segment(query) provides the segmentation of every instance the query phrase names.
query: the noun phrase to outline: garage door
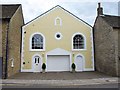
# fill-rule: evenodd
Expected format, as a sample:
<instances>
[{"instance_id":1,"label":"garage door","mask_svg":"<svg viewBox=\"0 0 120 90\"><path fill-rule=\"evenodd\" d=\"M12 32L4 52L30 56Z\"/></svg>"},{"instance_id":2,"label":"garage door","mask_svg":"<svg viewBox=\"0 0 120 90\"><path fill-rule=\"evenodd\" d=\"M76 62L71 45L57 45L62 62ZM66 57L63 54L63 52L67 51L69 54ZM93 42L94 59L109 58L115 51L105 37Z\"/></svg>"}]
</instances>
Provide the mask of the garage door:
<instances>
[{"instance_id":1,"label":"garage door","mask_svg":"<svg viewBox=\"0 0 120 90\"><path fill-rule=\"evenodd\" d=\"M65 55L48 55L47 60L47 72L55 72L66 71L70 71L70 56L68 55L63 56Z\"/></svg>"}]
</instances>

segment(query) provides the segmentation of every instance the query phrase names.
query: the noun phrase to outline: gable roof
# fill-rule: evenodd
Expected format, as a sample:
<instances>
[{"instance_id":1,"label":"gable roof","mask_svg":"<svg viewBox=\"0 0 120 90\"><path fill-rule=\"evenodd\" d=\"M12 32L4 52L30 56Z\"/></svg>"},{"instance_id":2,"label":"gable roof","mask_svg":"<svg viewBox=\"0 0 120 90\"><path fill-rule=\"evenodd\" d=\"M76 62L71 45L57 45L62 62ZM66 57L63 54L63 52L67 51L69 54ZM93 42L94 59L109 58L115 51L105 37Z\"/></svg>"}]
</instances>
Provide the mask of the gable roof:
<instances>
[{"instance_id":1,"label":"gable roof","mask_svg":"<svg viewBox=\"0 0 120 90\"><path fill-rule=\"evenodd\" d=\"M4 4L0 5L1 8L2 6L2 10L0 10L0 13L2 13L2 17L0 14L0 18L5 19L10 19L14 14L18 8L21 4Z\"/></svg>"},{"instance_id":2,"label":"gable roof","mask_svg":"<svg viewBox=\"0 0 120 90\"><path fill-rule=\"evenodd\" d=\"M42 14L30 21L25 24L26 25L40 17L49 12L58 7L62 9L74 17L83 22L89 26L92 27L91 25L86 22L75 15L70 12L59 5L57 5L54 7ZM24 26L24 25L23 24L23 26Z\"/></svg>"},{"instance_id":3,"label":"gable roof","mask_svg":"<svg viewBox=\"0 0 120 90\"><path fill-rule=\"evenodd\" d=\"M120 28L120 16L116 16L108 15L105 15L101 16L111 27L116 28Z\"/></svg>"}]
</instances>

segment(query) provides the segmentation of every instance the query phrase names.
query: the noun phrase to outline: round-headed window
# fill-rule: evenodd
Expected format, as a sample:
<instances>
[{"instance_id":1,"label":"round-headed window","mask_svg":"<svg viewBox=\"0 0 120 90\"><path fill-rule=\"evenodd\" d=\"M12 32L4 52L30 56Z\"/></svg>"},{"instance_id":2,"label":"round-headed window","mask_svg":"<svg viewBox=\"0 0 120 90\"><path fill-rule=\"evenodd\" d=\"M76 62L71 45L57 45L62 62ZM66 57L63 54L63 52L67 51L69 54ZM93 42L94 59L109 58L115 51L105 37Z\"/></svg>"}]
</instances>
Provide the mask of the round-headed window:
<instances>
[{"instance_id":1,"label":"round-headed window","mask_svg":"<svg viewBox=\"0 0 120 90\"><path fill-rule=\"evenodd\" d=\"M58 33L55 34L55 38L58 40L60 40L62 38L62 34L58 32Z\"/></svg>"}]
</instances>

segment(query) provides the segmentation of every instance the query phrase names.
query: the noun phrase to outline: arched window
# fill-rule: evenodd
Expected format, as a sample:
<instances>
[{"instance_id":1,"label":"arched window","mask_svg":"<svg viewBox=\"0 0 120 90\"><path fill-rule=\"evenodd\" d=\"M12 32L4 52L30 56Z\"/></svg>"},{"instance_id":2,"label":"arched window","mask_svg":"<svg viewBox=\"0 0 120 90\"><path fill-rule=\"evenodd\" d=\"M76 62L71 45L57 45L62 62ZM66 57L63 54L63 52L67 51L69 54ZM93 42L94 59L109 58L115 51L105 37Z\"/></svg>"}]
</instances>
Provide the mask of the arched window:
<instances>
[{"instance_id":1,"label":"arched window","mask_svg":"<svg viewBox=\"0 0 120 90\"><path fill-rule=\"evenodd\" d=\"M32 49L43 49L43 37L39 34L35 34L32 38Z\"/></svg>"},{"instance_id":2,"label":"arched window","mask_svg":"<svg viewBox=\"0 0 120 90\"><path fill-rule=\"evenodd\" d=\"M58 26L56 25L61 26L62 25L62 21L60 17L56 17L55 20L55 25Z\"/></svg>"},{"instance_id":3,"label":"arched window","mask_svg":"<svg viewBox=\"0 0 120 90\"><path fill-rule=\"evenodd\" d=\"M78 34L74 36L73 39L73 49L85 49L85 42L84 37L80 34Z\"/></svg>"}]
</instances>

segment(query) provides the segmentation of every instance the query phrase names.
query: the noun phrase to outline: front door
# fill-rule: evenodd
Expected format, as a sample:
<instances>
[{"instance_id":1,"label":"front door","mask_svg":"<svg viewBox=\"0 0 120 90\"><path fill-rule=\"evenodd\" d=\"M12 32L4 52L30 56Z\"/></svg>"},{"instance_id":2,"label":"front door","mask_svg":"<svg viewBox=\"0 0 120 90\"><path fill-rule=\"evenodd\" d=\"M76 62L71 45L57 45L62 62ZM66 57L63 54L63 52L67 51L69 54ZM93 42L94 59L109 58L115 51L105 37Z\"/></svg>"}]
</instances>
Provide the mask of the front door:
<instances>
[{"instance_id":1,"label":"front door","mask_svg":"<svg viewBox=\"0 0 120 90\"><path fill-rule=\"evenodd\" d=\"M76 71L79 72L83 71L83 57L80 55L78 55L75 59Z\"/></svg>"},{"instance_id":2,"label":"front door","mask_svg":"<svg viewBox=\"0 0 120 90\"><path fill-rule=\"evenodd\" d=\"M41 72L41 58L39 56L35 56L33 62L34 60L33 64L34 72Z\"/></svg>"}]
</instances>

